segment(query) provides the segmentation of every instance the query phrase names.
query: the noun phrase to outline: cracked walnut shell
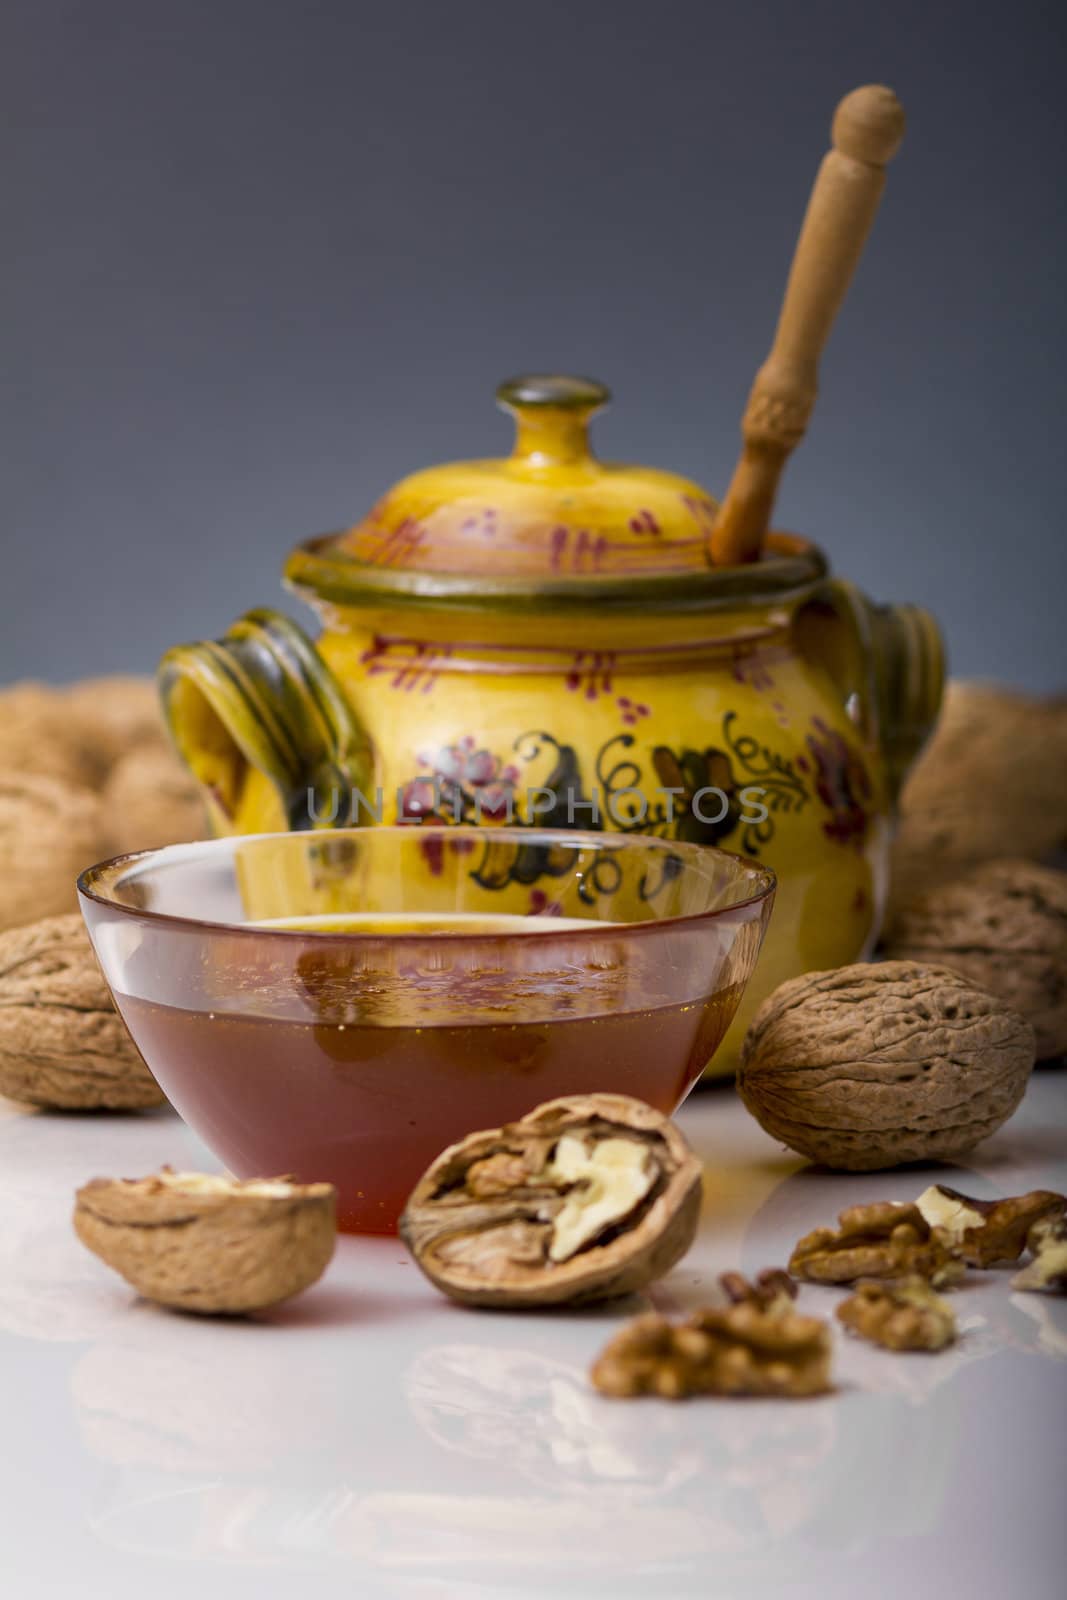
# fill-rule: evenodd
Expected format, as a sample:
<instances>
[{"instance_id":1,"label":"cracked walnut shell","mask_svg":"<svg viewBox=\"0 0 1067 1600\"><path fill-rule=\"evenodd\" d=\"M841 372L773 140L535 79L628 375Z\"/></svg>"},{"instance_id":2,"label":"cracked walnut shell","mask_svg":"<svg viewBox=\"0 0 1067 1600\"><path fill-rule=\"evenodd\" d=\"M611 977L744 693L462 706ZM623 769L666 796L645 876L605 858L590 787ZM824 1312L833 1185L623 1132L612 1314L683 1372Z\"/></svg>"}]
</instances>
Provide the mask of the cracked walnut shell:
<instances>
[{"instance_id":1,"label":"cracked walnut shell","mask_svg":"<svg viewBox=\"0 0 1067 1600\"><path fill-rule=\"evenodd\" d=\"M906 961L887 961L804 975L782 984L761 1006L744 1041L737 1086L745 1104L767 1132L809 1159L840 1170L868 1171L914 1161L957 1158L994 1132L1015 1110L1024 1092L1034 1060L1034 1031L1023 1018L957 972Z\"/></svg>"},{"instance_id":2,"label":"cracked walnut shell","mask_svg":"<svg viewBox=\"0 0 1067 1600\"><path fill-rule=\"evenodd\" d=\"M954 882L919 895L906 903L896 915L887 951L890 956L937 963L952 968L995 995L1028 1019L1035 1029L1038 1058L1045 1059L1067 1053L1067 874L1025 861L1006 860L987 864Z\"/></svg>"},{"instance_id":3,"label":"cracked walnut shell","mask_svg":"<svg viewBox=\"0 0 1067 1600\"><path fill-rule=\"evenodd\" d=\"M623 1398L648 1395L677 1400L692 1395L802 1397L822 1394L829 1389L832 1346L829 1328L822 1319L804 1316L786 1306L762 1307L751 1299L726 1307L699 1310L677 1325L655 1312L634 1318L606 1345L590 1372L595 1387L603 1394Z\"/></svg>"},{"instance_id":4,"label":"cracked walnut shell","mask_svg":"<svg viewBox=\"0 0 1067 1600\"><path fill-rule=\"evenodd\" d=\"M946 1285L963 1274L962 1264L936 1235L916 1205L893 1202L880 1202L850 1206L839 1214L837 1229L819 1227L803 1237L794 1248L788 1270L796 1278L823 1284L853 1283L865 1278L890 1279L919 1276L936 1285Z\"/></svg>"},{"instance_id":5,"label":"cracked walnut shell","mask_svg":"<svg viewBox=\"0 0 1067 1600\"><path fill-rule=\"evenodd\" d=\"M701 1195L701 1168L674 1124L642 1102L622 1095L598 1094L554 1099L504 1128L477 1132L442 1152L416 1186L400 1221L400 1233L423 1273L444 1293L469 1305L496 1307L578 1304L636 1292L665 1274L689 1248L698 1223Z\"/></svg>"},{"instance_id":6,"label":"cracked walnut shell","mask_svg":"<svg viewBox=\"0 0 1067 1600\"><path fill-rule=\"evenodd\" d=\"M836 1315L841 1322L861 1337L894 1351L939 1351L954 1341L957 1333L955 1313L947 1301L933 1291L928 1282L922 1277L911 1277L895 1282L860 1281L855 1293L837 1307Z\"/></svg>"},{"instance_id":7,"label":"cracked walnut shell","mask_svg":"<svg viewBox=\"0 0 1067 1600\"><path fill-rule=\"evenodd\" d=\"M174 1309L209 1314L239 1314L263 1309L302 1292L319 1278L332 1257L336 1234L336 1192L330 1183L299 1185L283 1178L242 1181L221 1176L163 1171L142 1179L94 1179L77 1191L73 1223L80 1241L147 1299Z\"/></svg>"},{"instance_id":8,"label":"cracked walnut shell","mask_svg":"<svg viewBox=\"0 0 1067 1600\"><path fill-rule=\"evenodd\" d=\"M20 1102L56 1110L133 1110L161 1105L165 1097L140 1056L113 1005L79 912L44 919L0 934L0 1092Z\"/></svg>"}]
</instances>

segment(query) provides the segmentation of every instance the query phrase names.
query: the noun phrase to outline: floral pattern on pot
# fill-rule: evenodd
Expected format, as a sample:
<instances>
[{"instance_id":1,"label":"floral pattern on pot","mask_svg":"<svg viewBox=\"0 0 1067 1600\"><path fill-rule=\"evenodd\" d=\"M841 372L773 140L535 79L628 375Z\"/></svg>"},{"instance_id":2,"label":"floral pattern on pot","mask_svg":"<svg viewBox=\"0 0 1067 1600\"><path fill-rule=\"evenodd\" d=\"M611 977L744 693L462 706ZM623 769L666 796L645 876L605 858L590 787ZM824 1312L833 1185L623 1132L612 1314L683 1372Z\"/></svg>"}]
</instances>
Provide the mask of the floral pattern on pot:
<instances>
[{"instance_id":1,"label":"floral pattern on pot","mask_svg":"<svg viewBox=\"0 0 1067 1600\"><path fill-rule=\"evenodd\" d=\"M872 784L863 760L843 736L814 718L804 754L790 758L740 731L735 710L723 714L720 745L691 748L655 744L646 763L640 756L635 735L624 731L603 742L595 757L591 783L586 782L578 752L546 730L527 730L516 739L508 761L469 736L419 756L421 772L401 786L398 819L413 823L503 823L520 826L628 833L642 831L667 839L737 848L756 857L774 838L780 819L818 803L830 813L822 829L837 844L860 848L871 821ZM546 847L487 846L471 874L486 887L530 886L553 874L553 852ZM552 770L536 788L522 788L522 768L548 754ZM443 861L441 840L427 840L427 861L439 873ZM609 894L610 860L605 857L597 892Z\"/></svg>"},{"instance_id":2,"label":"floral pattern on pot","mask_svg":"<svg viewBox=\"0 0 1067 1600\"><path fill-rule=\"evenodd\" d=\"M813 781L818 799L831 815L823 824L824 833L833 841L859 849L865 842L871 821L873 802L873 786L865 764L840 733L816 716L806 742L814 769Z\"/></svg>"}]
</instances>

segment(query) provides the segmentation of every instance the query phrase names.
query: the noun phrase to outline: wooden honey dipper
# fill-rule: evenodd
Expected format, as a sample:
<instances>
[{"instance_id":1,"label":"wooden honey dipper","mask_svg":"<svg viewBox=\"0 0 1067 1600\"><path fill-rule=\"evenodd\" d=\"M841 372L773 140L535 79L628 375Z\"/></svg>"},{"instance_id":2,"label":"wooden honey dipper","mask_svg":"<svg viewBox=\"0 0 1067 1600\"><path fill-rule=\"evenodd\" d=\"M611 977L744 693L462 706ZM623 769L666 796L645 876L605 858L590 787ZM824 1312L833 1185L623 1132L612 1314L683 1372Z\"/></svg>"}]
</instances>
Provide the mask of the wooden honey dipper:
<instances>
[{"instance_id":1,"label":"wooden honey dipper","mask_svg":"<svg viewBox=\"0 0 1067 1600\"><path fill-rule=\"evenodd\" d=\"M758 560L784 464L805 433L817 394L818 362L836 314L846 292L876 212L885 182L885 167L898 149L904 133L904 111L891 89L873 85L855 89L838 104L832 124L832 148L824 157L814 184L797 243L771 352L755 377L742 422L743 450L710 537L708 557L712 565L731 565Z\"/></svg>"}]
</instances>

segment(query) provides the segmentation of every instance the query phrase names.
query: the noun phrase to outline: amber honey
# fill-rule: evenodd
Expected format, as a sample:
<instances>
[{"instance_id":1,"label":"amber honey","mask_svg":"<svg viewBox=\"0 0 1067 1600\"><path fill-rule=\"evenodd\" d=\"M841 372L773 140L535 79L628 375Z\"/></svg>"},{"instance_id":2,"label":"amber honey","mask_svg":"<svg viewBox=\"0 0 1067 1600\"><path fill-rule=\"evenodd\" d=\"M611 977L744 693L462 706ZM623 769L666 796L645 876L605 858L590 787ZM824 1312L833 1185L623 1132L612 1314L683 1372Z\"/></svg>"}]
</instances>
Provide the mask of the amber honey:
<instances>
[{"instance_id":1,"label":"amber honey","mask_svg":"<svg viewBox=\"0 0 1067 1600\"><path fill-rule=\"evenodd\" d=\"M442 1148L475 1129L501 1124L558 1095L608 1090L634 1095L670 1113L693 1085L730 1023L740 994L738 985L682 1003L667 1003L648 982L634 995L633 963L617 958L609 924L602 939L588 936L589 925L553 919L426 914L289 920L283 926L309 934L294 962L294 1003L288 1016L252 970L238 983L230 966L210 1009L186 1009L118 994L118 1004L149 1064L159 1064L172 1103L238 1176L290 1173L302 1181L327 1180L338 1186L340 1225L350 1231L391 1233L414 1182ZM581 928L583 937L553 943L551 961L532 960L528 972L495 957L505 937L510 949L519 930L531 939ZM361 941L315 937L336 933L419 934L376 943L370 956Z\"/></svg>"}]
</instances>

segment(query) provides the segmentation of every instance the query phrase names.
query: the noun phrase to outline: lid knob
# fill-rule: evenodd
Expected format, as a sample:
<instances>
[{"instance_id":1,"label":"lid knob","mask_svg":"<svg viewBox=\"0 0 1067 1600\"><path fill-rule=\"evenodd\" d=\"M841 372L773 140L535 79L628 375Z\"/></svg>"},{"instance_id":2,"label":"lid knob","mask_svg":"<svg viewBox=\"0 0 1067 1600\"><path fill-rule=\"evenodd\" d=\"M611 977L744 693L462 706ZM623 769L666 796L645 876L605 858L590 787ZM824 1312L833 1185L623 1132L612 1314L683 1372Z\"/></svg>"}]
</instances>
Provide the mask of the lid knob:
<instances>
[{"instance_id":1,"label":"lid knob","mask_svg":"<svg viewBox=\"0 0 1067 1600\"><path fill-rule=\"evenodd\" d=\"M593 415L611 400L607 387L593 380L565 375L521 375L502 382L496 392L497 402L515 416L516 436L512 460L534 467L577 463L593 459L588 437L588 425Z\"/></svg>"}]
</instances>

